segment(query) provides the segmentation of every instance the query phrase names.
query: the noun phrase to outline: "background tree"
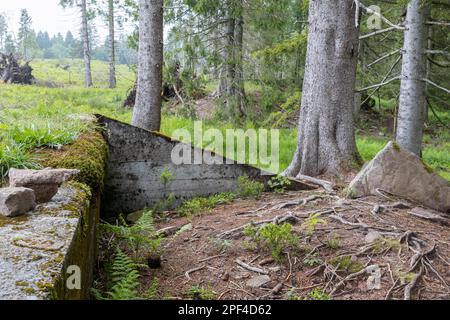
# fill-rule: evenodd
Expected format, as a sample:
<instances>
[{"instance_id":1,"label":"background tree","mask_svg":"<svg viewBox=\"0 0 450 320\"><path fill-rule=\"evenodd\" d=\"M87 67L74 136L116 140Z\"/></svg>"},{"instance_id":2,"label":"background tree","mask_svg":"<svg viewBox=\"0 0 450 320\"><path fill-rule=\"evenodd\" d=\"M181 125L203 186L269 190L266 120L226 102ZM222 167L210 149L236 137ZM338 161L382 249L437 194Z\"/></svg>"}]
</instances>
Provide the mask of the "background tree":
<instances>
[{"instance_id":1,"label":"background tree","mask_svg":"<svg viewBox=\"0 0 450 320\"><path fill-rule=\"evenodd\" d=\"M131 123L135 126L149 130L156 131L160 131L162 99L161 95L162 87L162 82L164 25L163 20L163 0L139 0L139 50L138 73L136 100Z\"/></svg>"},{"instance_id":2,"label":"background tree","mask_svg":"<svg viewBox=\"0 0 450 320\"><path fill-rule=\"evenodd\" d=\"M92 11L88 11L88 6L86 0L80 0L79 4L77 4L75 0L60 0L60 5L64 7L72 7L75 5L79 5L81 16L81 33L83 48L83 56L85 68L85 86L90 88L93 84L92 80L91 63L91 53L90 46L91 48L89 33L89 20L93 15Z\"/></svg>"},{"instance_id":3,"label":"background tree","mask_svg":"<svg viewBox=\"0 0 450 320\"><path fill-rule=\"evenodd\" d=\"M427 39L428 35L428 29L427 22L429 18L430 10L429 5L421 0L411 0L407 8L403 52L403 59L401 79L400 96L398 119L396 141L402 147L420 156L422 150L423 128L426 105L426 84L424 80L427 76L427 57L426 52L428 43Z\"/></svg>"},{"instance_id":4,"label":"background tree","mask_svg":"<svg viewBox=\"0 0 450 320\"><path fill-rule=\"evenodd\" d=\"M22 9L21 12L20 20L19 24L18 41L19 47L25 60L28 60L29 57L28 54L29 47L32 40L31 35L32 31L31 28L32 20L28 13L27 9Z\"/></svg>"},{"instance_id":5,"label":"background tree","mask_svg":"<svg viewBox=\"0 0 450 320\"><path fill-rule=\"evenodd\" d=\"M3 51L5 47L5 42L8 31L8 28L6 18L4 15L5 14L0 14L0 51Z\"/></svg>"}]
</instances>

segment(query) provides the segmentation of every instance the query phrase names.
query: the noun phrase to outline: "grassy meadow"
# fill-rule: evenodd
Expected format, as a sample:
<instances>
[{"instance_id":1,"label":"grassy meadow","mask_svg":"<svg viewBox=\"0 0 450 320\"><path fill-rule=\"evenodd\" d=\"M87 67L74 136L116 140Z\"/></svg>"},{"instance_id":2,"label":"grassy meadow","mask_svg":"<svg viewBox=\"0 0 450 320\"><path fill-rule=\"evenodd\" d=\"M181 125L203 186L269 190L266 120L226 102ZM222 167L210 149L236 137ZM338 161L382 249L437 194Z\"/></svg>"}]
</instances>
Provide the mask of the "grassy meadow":
<instances>
[{"instance_id":1,"label":"grassy meadow","mask_svg":"<svg viewBox=\"0 0 450 320\"><path fill-rule=\"evenodd\" d=\"M106 63L93 61L94 88L87 89L83 88L82 71L82 60L37 60L32 62L35 76L38 80L38 85L28 86L0 84L0 175L5 176L9 168L38 168L39 165L32 155L35 148L59 148L70 143L89 127L80 115L99 113L128 123L131 118L131 109L121 107L127 91L133 85L134 73L126 66L118 66L118 89L107 89L108 67ZM424 161L445 178L450 180L450 130L441 125L431 114L428 126L434 129L425 135ZM381 136L367 133L363 127L357 129L357 142L359 151L365 162L369 161L389 140L389 134ZM280 171L287 167L295 150L297 133L295 129L280 129ZM161 132L171 136L174 130L184 128L192 132L194 127L194 120L172 115L164 115ZM233 128L231 124L211 120L204 123L205 128L218 128L222 130ZM450 123L450 111L436 110L443 122ZM257 127L255 123L248 122L244 127L249 128ZM70 73L64 69L65 65L70 65ZM379 108L389 108L389 102ZM253 85L250 92L256 90ZM209 85L210 90L215 86ZM51 85L51 89L44 84Z\"/></svg>"}]
</instances>

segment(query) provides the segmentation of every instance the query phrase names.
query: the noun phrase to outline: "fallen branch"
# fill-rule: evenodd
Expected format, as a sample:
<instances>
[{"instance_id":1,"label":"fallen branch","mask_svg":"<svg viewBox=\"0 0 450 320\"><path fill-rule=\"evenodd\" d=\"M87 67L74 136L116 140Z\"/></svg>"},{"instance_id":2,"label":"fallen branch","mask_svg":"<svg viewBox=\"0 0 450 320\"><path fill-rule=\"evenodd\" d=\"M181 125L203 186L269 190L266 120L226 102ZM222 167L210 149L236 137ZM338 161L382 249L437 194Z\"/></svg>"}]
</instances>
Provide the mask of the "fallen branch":
<instances>
[{"instance_id":1,"label":"fallen branch","mask_svg":"<svg viewBox=\"0 0 450 320\"><path fill-rule=\"evenodd\" d=\"M207 267L204 265L202 265L202 266L191 269L185 272L185 275L188 280L192 280L190 276L190 274L201 270Z\"/></svg>"},{"instance_id":2,"label":"fallen branch","mask_svg":"<svg viewBox=\"0 0 450 320\"><path fill-rule=\"evenodd\" d=\"M330 294L331 296L346 283L346 282L356 278L366 273L367 273L367 267L357 272L353 273L349 275L339 282L331 292Z\"/></svg>"},{"instance_id":3,"label":"fallen branch","mask_svg":"<svg viewBox=\"0 0 450 320\"><path fill-rule=\"evenodd\" d=\"M212 260L218 258L225 256L225 254L221 254L213 256L200 260L199 259L199 263L200 263Z\"/></svg>"},{"instance_id":4,"label":"fallen branch","mask_svg":"<svg viewBox=\"0 0 450 320\"><path fill-rule=\"evenodd\" d=\"M250 271L251 271L265 275L268 275L268 272L260 268L254 267L247 264L238 259L236 259L235 262L242 267Z\"/></svg>"}]
</instances>

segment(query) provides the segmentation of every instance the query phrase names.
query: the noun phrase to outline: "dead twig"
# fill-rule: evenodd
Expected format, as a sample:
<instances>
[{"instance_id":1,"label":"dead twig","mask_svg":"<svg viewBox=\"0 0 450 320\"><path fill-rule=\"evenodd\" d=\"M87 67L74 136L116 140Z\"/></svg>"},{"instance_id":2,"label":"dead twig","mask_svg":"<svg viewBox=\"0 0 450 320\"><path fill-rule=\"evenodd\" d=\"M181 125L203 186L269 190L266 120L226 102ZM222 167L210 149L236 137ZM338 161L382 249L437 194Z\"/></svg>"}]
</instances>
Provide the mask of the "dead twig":
<instances>
[{"instance_id":1,"label":"dead twig","mask_svg":"<svg viewBox=\"0 0 450 320\"><path fill-rule=\"evenodd\" d=\"M266 270L259 268L251 266L238 259L236 259L235 262L242 267L250 271L251 271L265 275L268 275L268 272Z\"/></svg>"},{"instance_id":2,"label":"dead twig","mask_svg":"<svg viewBox=\"0 0 450 320\"><path fill-rule=\"evenodd\" d=\"M185 272L185 275L188 280L192 280L192 277L191 279L190 274L201 270L207 267L204 265L194 268L191 269Z\"/></svg>"}]
</instances>

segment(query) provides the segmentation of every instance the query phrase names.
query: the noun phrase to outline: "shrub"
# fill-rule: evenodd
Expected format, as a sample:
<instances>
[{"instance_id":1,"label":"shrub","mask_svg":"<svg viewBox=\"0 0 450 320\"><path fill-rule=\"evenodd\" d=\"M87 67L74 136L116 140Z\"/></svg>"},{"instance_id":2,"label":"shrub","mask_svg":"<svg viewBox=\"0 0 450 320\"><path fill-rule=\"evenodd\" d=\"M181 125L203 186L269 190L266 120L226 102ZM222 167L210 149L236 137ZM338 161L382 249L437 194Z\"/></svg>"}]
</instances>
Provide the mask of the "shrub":
<instances>
[{"instance_id":1,"label":"shrub","mask_svg":"<svg viewBox=\"0 0 450 320\"><path fill-rule=\"evenodd\" d=\"M326 224L326 222L325 220L320 218L321 214L319 213L315 213L313 214L312 214L302 223L301 228L307 235L311 235L314 233L315 229L318 224Z\"/></svg>"},{"instance_id":2,"label":"shrub","mask_svg":"<svg viewBox=\"0 0 450 320\"><path fill-rule=\"evenodd\" d=\"M239 196L246 198L258 198L264 190L265 188L263 183L256 181L251 180L248 176L242 176L238 178L239 192Z\"/></svg>"},{"instance_id":3,"label":"shrub","mask_svg":"<svg viewBox=\"0 0 450 320\"><path fill-rule=\"evenodd\" d=\"M245 235L250 237L262 247L267 247L271 252L273 258L277 261L282 261L284 257L284 251L291 247L297 247L299 240L296 234L292 232L292 227L290 224L286 223L279 225L274 224L270 223L258 229L250 226L246 227L244 231Z\"/></svg>"},{"instance_id":4,"label":"shrub","mask_svg":"<svg viewBox=\"0 0 450 320\"><path fill-rule=\"evenodd\" d=\"M291 183L291 182L287 177L279 175L278 175L274 177L268 182L268 185L271 189L273 191L276 193L283 193L286 189Z\"/></svg>"}]
</instances>

